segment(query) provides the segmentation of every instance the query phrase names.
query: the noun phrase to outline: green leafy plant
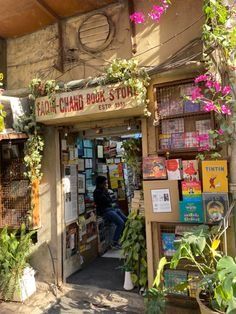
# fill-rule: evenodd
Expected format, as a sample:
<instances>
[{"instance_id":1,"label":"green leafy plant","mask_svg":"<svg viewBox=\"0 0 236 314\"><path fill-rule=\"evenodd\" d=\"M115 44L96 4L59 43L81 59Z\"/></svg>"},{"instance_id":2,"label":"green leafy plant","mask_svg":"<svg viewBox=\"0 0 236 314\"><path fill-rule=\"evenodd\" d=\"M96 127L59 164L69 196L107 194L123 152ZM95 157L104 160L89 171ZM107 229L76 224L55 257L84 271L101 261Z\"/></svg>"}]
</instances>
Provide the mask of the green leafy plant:
<instances>
[{"instance_id":1,"label":"green leafy plant","mask_svg":"<svg viewBox=\"0 0 236 314\"><path fill-rule=\"evenodd\" d=\"M145 69L138 66L138 61L134 59L127 60L118 58L118 59L113 60L111 64L106 69L106 80L110 82L121 82L125 85L130 87L135 93L135 99L139 105L145 105L144 113L146 117L152 114L148 111L147 104L148 106L147 93L147 88L149 84L150 79Z\"/></svg>"},{"instance_id":2,"label":"green leafy plant","mask_svg":"<svg viewBox=\"0 0 236 314\"><path fill-rule=\"evenodd\" d=\"M56 94L60 89L55 80L49 80L45 82L44 82L40 79L36 78L32 80L29 85L30 91L31 91L30 98L34 100L39 97L46 96L48 96L50 102L53 107L55 104Z\"/></svg>"},{"instance_id":3,"label":"green leafy plant","mask_svg":"<svg viewBox=\"0 0 236 314\"><path fill-rule=\"evenodd\" d=\"M123 158L124 158L126 163L132 168L137 171L140 169L140 164L139 164L142 153L141 140L136 138L131 138L124 141L123 140L122 147L124 150Z\"/></svg>"},{"instance_id":4,"label":"green leafy plant","mask_svg":"<svg viewBox=\"0 0 236 314\"><path fill-rule=\"evenodd\" d=\"M42 137L39 135L32 135L31 137L30 135L25 145L25 148L24 153L25 151L24 161L27 168L27 172L25 174L29 179L32 184L35 179L41 180L42 176L41 169L42 154L44 146L44 142Z\"/></svg>"},{"instance_id":5,"label":"green leafy plant","mask_svg":"<svg viewBox=\"0 0 236 314\"><path fill-rule=\"evenodd\" d=\"M24 224L23 223L19 231L16 230L10 233L6 226L1 232L0 235L0 292L1 296L5 301L13 298L14 293L19 291L19 280L21 279L24 270L27 265L27 258L29 254L32 245L32 241L31 239L34 232L35 231L27 232Z\"/></svg>"},{"instance_id":6,"label":"green leafy plant","mask_svg":"<svg viewBox=\"0 0 236 314\"><path fill-rule=\"evenodd\" d=\"M125 257L124 264L124 269L127 271L131 271L131 277L134 285L138 286L145 287L147 283L147 265L146 242L145 225L145 221L144 217L135 212L131 212L128 217L123 234L121 240L122 247L123 253Z\"/></svg>"},{"instance_id":7,"label":"green leafy plant","mask_svg":"<svg viewBox=\"0 0 236 314\"><path fill-rule=\"evenodd\" d=\"M176 241L176 251L169 263L164 256L161 260L160 260L154 285L155 289L163 291L164 295L168 293L168 289L163 288L163 283L161 279L165 265L169 265L171 269L176 269L180 262L183 260L189 264L187 266L199 271L199 286L201 291L201 295L205 301L207 306L215 310L225 313L234 313L231 311L236 311L236 266L235 259L229 256L224 256L222 252L218 250L221 241L220 239L225 230L221 230L221 227L217 226L211 227L204 225L193 227L192 231L184 232L182 238ZM176 289L181 291L190 285L188 280L175 287Z\"/></svg>"}]
</instances>

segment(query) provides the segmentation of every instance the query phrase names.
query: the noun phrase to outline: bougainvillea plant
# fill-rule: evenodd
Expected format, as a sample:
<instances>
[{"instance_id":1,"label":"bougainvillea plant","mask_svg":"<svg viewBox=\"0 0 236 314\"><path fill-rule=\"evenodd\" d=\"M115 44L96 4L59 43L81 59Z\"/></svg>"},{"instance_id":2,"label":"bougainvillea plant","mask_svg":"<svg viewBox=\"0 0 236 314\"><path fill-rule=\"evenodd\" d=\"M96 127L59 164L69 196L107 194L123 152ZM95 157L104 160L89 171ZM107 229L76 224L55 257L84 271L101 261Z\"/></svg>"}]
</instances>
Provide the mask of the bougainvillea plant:
<instances>
[{"instance_id":1,"label":"bougainvillea plant","mask_svg":"<svg viewBox=\"0 0 236 314\"><path fill-rule=\"evenodd\" d=\"M130 20L136 24L140 24L144 23L147 19L148 18L156 22L159 22L162 16L167 10L168 9L171 2L170 0L158 0L160 1L156 1L155 0L156 4L153 4L152 7L148 13L147 16L142 12L134 12L134 13L130 15Z\"/></svg>"},{"instance_id":2,"label":"bougainvillea plant","mask_svg":"<svg viewBox=\"0 0 236 314\"><path fill-rule=\"evenodd\" d=\"M227 85L225 87L210 74L204 74L196 77L194 82L196 86L195 86L190 97L193 102L200 103L202 110L206 112L214 112L218 127L217 129L211 130L209 131L209 135L207 134L199 135L199 141L206 141L210 139L209 144L201 147L200 150L204 151L215 150L219 146L225 143L230 143L235 137L233 125L229 122L229 118L232 114L232 107L233 101L231 93L231 87Z\"/></svg>"}]
</instances>

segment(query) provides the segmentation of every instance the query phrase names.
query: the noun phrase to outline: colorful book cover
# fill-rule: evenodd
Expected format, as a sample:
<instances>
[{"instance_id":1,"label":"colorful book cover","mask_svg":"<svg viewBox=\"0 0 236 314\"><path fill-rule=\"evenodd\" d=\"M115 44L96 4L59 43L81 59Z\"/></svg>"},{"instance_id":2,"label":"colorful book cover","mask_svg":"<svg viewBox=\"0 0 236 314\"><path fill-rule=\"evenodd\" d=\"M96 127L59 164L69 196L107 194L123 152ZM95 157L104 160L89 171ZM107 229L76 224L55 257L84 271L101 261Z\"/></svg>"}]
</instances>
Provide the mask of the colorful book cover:
<instances>
[{"instance_id":1,"label":"colorful book cover","mask_svg":"<svg viewBox=\"0 0 236 314\"><path fill-rule=\"evenodd\" d=\"M229 207L228 193L203 193L203 202L206 218L206 222L209 223L213 223L218 222L222 220Z\"/></svg>"},{"instance_id":2,"label":"colorful book cover","mask_svg":"<svg viewBox=\"0 0 236 314\"><path fill-rule=\"evenodd\" d=\"M188 132L184 133L185 135L185 148L190 148L199 147L199 141L198 136L199 136L198 132Z\"/></svg>"},{"instance_id":3,"label":"colorful book cover","mask_svg":"<svg viewBox=\"0 0 236 314\"><path fill-rule=\"evenodd\" d=\"M181 180L183 176L182 173L182 160L180 159L168 159L170 160L166 160L166 166L168 178L170 180Z\"/></svg>"},{"instance_id":4,"label":"colorful book cover","mask_svg":"<svg viewBox=\"0 0 236 314\"><path fill-rule=\"evenodd\" d=\"M152 157L147 157L143 158L143 178L146 179L165 179L167 178L167 174L165 164L165 160L167 160L163 157L160 157L154 156Z\"/></svg>"},{"instance_id":5,"label":"colorful book cover","mask_svg":"<svg viewBox=\"0 0 236 314\"><path fill-rule=\"evenodd\" d=\"M159 135L160 145L160 149L170 149L171 147L171 135L169 134L161 134Z\"/></svg>"},{"instance_id":6,"label":"colorful book cover","mask_svg":"<svg viewBox=\"0 0 236 314\"><path fill-rule=\"evenodd\" d=\"M180 220L181 222L196 223L203 223L204 221L204 215L202 199L200 196L198 201L197 199L196 199L188 201L189 200L183 200L183 201L179 203L180 211Z\"/></svg>"},{"instance_id":7,"label":"colorful book cover","mask_svg":"<svg viewBox=\"0 0 236 314\"><path fill-rule=\"evenodd\" d=\"M196 121L195 126L196 124L196 131L198 131L200 133L207 133L207 131L211 130L211 121L210 119L206 119L204 120L200 120Z\"/></svg>"},{"instance_id":8,"label":"colorful book cover","mask_svg":"<svg viewBox=\"0 0 236 314\"><path fill-rule=\"evenodd\" d=\"M184 110L185 114L187 112L198 112L200 110L200 106L199 103L191 101L192 100L184 100Z\"/></svg>"},{"instance_id":9,"label":"colorful book cover","mask_svg":"<svg viewBox=\"0 0 236 314\"><path fill-rule=\"evenodd\" d=\"M203 188L203 192L214 192L212 193L219 192L228 192L228 178L227 161L225 160L218 160L214 161L213 160L209 161L202 161L202 174Z\"/></svg>"},{"instance_id":10,"label":"colorful book cover","mask_svg":"<svg viewBox=\"0 0 236 314\"><path fill-rule=\"evenodd\" d=\"M199 174L198 161L196 160L184 160L182 161L183 169L183 179L186 181L199 181Z\"/></svg>"},{"instance_id":11,"label":"colorful book cover","mask_svg":"<svg viewBox=\"0 0 236 314\"><path fill-rule=\"evenodd\" d=\"M185 137L184 133L173 133L171 136L171 148L176 149L180 149L185 147Z\"/></svg>"},{"instance_id":12,"label":"colorful book cover","mask_svg":"<svg viewBox=\"0 0 236 314\"><path fill-rule=\"evenodd\" d=\"M176 100L172 100L169 105L169 115L174 115L183 113L183 103L180 101Z\"/></svg>"},{"instance_id":13,"label":"colorful book cover","mask_svg":"<svg viewBox=\"0 0 236 314\"><path fill-rule=\"evenodd\" d=\"M170 114L169 111L169 101L161 101L158 105L159 113L161 117L165 117L169 115Z\"/></svg>"},{"instance_id":14,"label":"colorful book cover","mask_svg":"<svg viewBox=\"0 0 236 314\"><path fill-rule=\"evenodd\" d=\"M182 194L184 199L187 198L195 198L201 196L202 192L201 191L201 182L199 181L195 181L187 182L183 181L181 182L182 188Z\"/></svg>"},{"instance_id":15,"label":"colorful book cover","mask_svg":"<svg viewBox=\"0 0 236 314\"><path fill-rule=\"evenodd\" d=\"M162 133L165 134L179 133L184 132L184 120L183 118L179 118L177 119L163 120L162 123Z\"/></svg>"},{"instance_id":16,"label":"colorful book cover","mask_svg":"<svg viewBox=\"0 0 236 314\"><path fill-rule=\"evenodd\" d=\"M174 294L187 295L187 288L182 291L181 291L177 289L177 285L179 285L187 282L187 271L179 270L165 270L164 273L164 283L165 287L170 293Z\"/></svg>"},{"instance_id":17,"label":"colorful book cover","mask_svg":"<svg viewBox=\"0 0 236 314\"><path fill-rule=\"evenodd\" d=\"M164 256L173 256L176 251L175 246L174 248L175 234L173 233L162 233L161 236L162 240L162 244L163 252Z\"/></svg>"}]
</instances>

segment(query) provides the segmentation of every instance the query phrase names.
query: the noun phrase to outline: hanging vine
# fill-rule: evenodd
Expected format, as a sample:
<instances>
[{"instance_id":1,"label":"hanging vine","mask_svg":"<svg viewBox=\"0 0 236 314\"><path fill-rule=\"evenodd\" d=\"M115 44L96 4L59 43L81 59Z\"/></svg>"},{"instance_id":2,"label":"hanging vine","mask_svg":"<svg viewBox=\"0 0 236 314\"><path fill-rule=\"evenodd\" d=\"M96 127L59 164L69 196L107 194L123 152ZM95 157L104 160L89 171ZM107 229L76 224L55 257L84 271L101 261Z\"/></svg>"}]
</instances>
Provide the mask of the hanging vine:
<instances>
[{"instance_id":1,"label":"hanging vine","mask_svg":"<svg viewBox=\"0 0 236 314\"><path fill-rule=\"evenodd\" d=\"M135 98L138 105L145 105L144 112L145 116L149 117L151 114L148 110L147 89L150 79L145 69L138 66L138 61L134 59L127 60L125 59L116 59L112 61L109 67L106 68L106 80L109 82L121 82L125 85L131 87L135 94Z\"/></svg>"}]
</instances>

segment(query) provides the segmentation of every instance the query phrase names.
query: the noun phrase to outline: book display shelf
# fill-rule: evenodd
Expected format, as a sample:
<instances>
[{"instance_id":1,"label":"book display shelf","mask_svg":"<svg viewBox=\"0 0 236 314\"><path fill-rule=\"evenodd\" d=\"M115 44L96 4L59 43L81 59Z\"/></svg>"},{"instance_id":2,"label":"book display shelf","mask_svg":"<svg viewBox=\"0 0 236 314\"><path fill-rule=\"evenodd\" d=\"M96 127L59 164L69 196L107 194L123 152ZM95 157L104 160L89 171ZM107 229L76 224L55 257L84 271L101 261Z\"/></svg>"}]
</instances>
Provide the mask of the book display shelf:
<instances>
[{"instance_id":1,"label":"book display shelf","mask_svg":"<svg viewBox=\"0 0 236 314\"><path fill-rule=\"evenodd\" d=\"M155 87L156 103L156 115L159 119L159 124L156 128L157 140L157 152L143 158L143 182L147 235L147 241L149 261L149 282L154 278L158 263L161 257L165 256L169 261L175 252L174 240L180 239L184 231L190 231L195 226L203 224L213 226L222 222L229 208L228 187L228 175L227 160L207 160L200 162L196 159L196 155L206 146L211 144L208 134L209 130L214 129L215 125L214 115L203 110L203 104L190 101L186 96L190 96L194 87L193 80L184 80L159 85ZM171 300L176 303L189 302L195 305L196 290L198 273L192 266L183 261L178 265L177 269L171 269L166 265L163 278L165 286L169 292ZM193 277L192 285L179 293L174 286ZM227 243L224 238L223 244Z\"/></svg>"},{"instance_id":2,"label":"book display shelf","mask_svg":"<svg viewBox=\"0 0 236 314\"><path fill-rule=\"evenodd\" d=\"M207 136L209 130L214 128L215 123L213 114L204 111L202 103L197 103L190 100L191 94L194 88L193 80L184 80L182 81L177 81L170 84L162 84L155 87L156 115L159 120L159 125L157 129L158 137L158 148L157 153L160 155L168 154L172 156L176 155L185 154L194 155L200 148L210 144ZM198 140L205 137L206 139L202 140Z\"/></svg>"}]
</instances>

